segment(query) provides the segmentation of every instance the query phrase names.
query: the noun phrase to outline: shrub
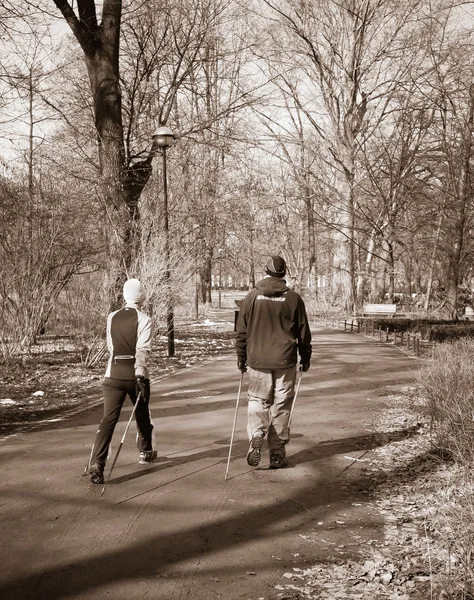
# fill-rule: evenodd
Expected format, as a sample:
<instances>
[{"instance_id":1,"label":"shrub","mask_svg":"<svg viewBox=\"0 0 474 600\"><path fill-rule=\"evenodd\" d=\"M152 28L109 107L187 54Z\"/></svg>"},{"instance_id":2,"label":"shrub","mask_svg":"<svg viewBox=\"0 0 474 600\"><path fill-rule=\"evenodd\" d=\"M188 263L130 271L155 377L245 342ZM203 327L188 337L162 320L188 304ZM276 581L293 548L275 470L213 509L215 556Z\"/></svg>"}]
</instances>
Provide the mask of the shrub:
<instances>
[{"instance_id":1,"label":"shrub","mask_svg":"<svg viewBox=\"0 0 474 600\"><path fill-rule=\"evenodd\" d=\"M457 339L464 337L474 337L474 322L421 319L399 318L371 318L369 327L378 330L401 333L407 332L420 335L422 339L439 342ZM364 322L368 319L358 319L362 329L364 326Z\"/></svg>"},{"instance_id":2,"label":"shrub","mask_svg":"<svg viewBox=\"0 0 474 600\"><path fill-rule=\"evenodd\" d=\"M446 572L440 572L439 576L444 588L443 600L472 600L474 595L474 502L471 492L472 488L471 479L458 473L459 480L455 482L456 490L448 489L442 491L443 502L438 507L438 522L435 521L436 529L448 553L448 560Z\"/></svg>"},{"instance_id":3,"label":"shrub","mask_svg":"<svg viewBox=\"0 0 474 600\"><path fill-rule=\"evenodd\" d=\"M474 337L474 324L470 323L471 324L463 324L451 325L453 324L432 326L429 329L429 341L444 342L451 340L454 340L466 337Z\"/></svg>"},{"instance_id":4,"label":"shrub","mask_svg":"<svg viewBox=\"0 0 474 600\"><path fill-rule=\"evenodd\" d=\"M462 338L461 339L445 343L436 347L433 360L428 362L419 372L419 379L425 391L427 400L426 410L431 421L433 438L439 449L448 453L458 462L465 464L472 464L474 457L474 350L474 338Z\"/></svg>"}]
</instances>

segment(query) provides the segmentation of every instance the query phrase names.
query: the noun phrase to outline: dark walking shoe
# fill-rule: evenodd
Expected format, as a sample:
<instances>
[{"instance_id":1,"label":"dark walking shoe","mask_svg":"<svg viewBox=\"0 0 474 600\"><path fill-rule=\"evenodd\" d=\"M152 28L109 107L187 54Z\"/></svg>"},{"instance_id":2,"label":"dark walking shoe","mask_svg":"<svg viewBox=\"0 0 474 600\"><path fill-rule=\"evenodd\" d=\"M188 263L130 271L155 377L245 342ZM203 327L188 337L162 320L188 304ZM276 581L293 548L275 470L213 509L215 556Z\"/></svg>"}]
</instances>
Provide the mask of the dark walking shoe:
<instances>
[{"instance_id":1,"label":"dark walking shoe","mask_svg":"<svg viewBox=\"0 0 474 600\"><path fill-rule=\"evenodd\" d=\"M145 465L151 463L155 461L157 457L157 450L152 450L150 451L141 451L139 457L139 464Z\"/></svg>"},{"instance_id":2,"label":"dark walking shoe","mask_svg":"<svg viewBox=\"0 0 474 600\"><path fill-rule=\"evenodd\" d=\"M270 453L270 463L269 468L272 469L278 469L286 466L289 464L285 454L279 453Z\"/></svg>"},{"instance_id":3,"label":"dark walking shoe","mask_svg":"<svg viewBox=\"0 0 474 600\"><path fill-rule=\"evenodd\" d=\"M261 450L263 443L263 435L257 432L252 438L247 456L247 462L249 466L258 466L260 462L261 458Z\"/></svg>"},{"instance_id":4,"label":"dark walking shoe","mask_svg":"<svg viewBox=\"0 0 474 600\"><path fill-rule=\"evenodd\" d=\"M89 471L90 481L95 484L104 484L104 480L103 469L104 468L99 465L95 464L89 467Z\"/></svg>"}]
</instances>

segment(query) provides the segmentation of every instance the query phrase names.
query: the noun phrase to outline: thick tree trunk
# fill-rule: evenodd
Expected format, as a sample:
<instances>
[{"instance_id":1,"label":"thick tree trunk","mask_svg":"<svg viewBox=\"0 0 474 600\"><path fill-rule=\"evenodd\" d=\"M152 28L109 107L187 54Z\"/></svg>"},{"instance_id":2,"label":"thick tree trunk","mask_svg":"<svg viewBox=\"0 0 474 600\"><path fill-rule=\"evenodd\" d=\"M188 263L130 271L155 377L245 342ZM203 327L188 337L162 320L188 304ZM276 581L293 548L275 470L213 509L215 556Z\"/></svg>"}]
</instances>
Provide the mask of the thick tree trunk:
<instances>
[{"instance_id":1,"label":"thick tree trunk","mask_svg":"<svg viewBox=\"0 0 474 600\"><path fill-rule=\"evenodd\" d=\"M459 176L457 212L453 235L453 241L449 255L448 277L447 280L446 301L448 317L453 320L457 318L458 302L458 287L460 279L460 271L462 256L466 219L466 206L468 201L470 172L470 162L472 151L472 140L474 117L474 83L470 88L470 93L467 118L464 126L462 147L461 150L461 170Z\"/></svg>"},{"instance_id":2,"label":"thick tree trunk","mask_svg":"<svg viewBox=\"0 0 474 600\"><path fill-rule=\"evenodd\" d=\"M444 204L443 206L443 210L440 211L436 233L435 242L434 247L432 253L432 257L430 265L426 288L426 293L424 306L424 310L428 312L430 304L432 292L434 276L441 235L441 229L443 221L443 216Z\"/></svg>"},{"instance_id":3,"label":"thick tree trunk","mask_svg":"<svg viewBox=\"0 0 474 600\"><path fill-rule=\"evenodd\" d=\"M102 191L110 226L108 231L110 266L110 283L113 298L111 302L112 308L119 300L123 279L129 276L138 251L139 241L139 221L138 200L151 174L151 161L156 149L154 147L145 161L130 166L126 162L123 134L122 109L119 64L120 33L122 10L122 2L118 0L104 0L102 7L102 23L98 24L95 3L88 0L77 0L77 15L66 0L54 0L82 48L89 77L93 101L95 126L97 134Z\"/></svg>"},{"instance_id":4,"label":"thick tree trunk","mask_svg":"<svg viewBox=\"0 0 474 600\"><path fill-rule=\"evenodd\" d=\"M363 303L366 298L367 287L367 283L371 278L372 264L375 248L375 234L376 236L375 228L373 228L370 236L364 265L357 278L356 291L357 307L361 308Z\"/></svg>"},{"instance_id":5,"label":"thick tree trunk","mask_svg":"<svg viewBox=\"0 0 474 600\"><path fill-rule=\"evenodd\" d=\"M93 52L86 52L86 63L91 85L94 105L95 125L97 133L102 188L111 231L108 237L111 285L113 297L111 304L112 309L119 302L121 282L128 276L133 254L132 244L132 218L128 206L124 183L125 165L122 118L121 95L118 67L118 45L103 32L112 28L112 24L104 23L104 28L100 29Z\"/></svg>"},{"instance_id":6,"label":"thick tree trunk","mask_svg":"<svg viewBox=\"0 0 474 600\"><path fill-rule=\"evenodd\" d=\"M333 281L333 290L342 307L349 312L353 312L355 305L354 234L353 186L354 176L354 170L353 151L350 145L342 144L338 154L340 165L343 171L340 184L341 194L341 203L335 238L334 257L333 266L334 270Z\"/></svg>"}]
</instances>

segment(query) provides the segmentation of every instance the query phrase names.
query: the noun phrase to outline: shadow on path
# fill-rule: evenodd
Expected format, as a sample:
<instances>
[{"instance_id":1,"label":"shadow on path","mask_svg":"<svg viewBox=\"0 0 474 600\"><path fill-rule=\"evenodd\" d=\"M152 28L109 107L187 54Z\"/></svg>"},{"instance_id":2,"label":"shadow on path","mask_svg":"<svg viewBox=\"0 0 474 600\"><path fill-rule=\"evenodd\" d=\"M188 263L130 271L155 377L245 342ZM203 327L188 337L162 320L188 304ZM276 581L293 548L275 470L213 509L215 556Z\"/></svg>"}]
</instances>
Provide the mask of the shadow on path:
<instances>
[{"instance_id":1,"label":"shadow on path","mask_svg":"<svg viewBox=\"0 0 474 600\"><path fill-rule=\"evenodd\" d=\"M331 505L334 512L341 503L357 500L367 502L374 479L359 472L346 473L344 477L321 477L314 483L310 477L307 485L283 501L279 499L231 517L215 519L205 524L192 526L172 533L153 534L154 519L149 520L149 534L146 540L128 539L114 551L96 554L70 564L66 559L58 564L39 573L24 577L11 576L0 588L0 596L5 599L40 600L52 600L69 597L73 598L82 593L112 583L118 583L158 574L162 571L189 559L239 546L243 547L254 539L267 540L271 544L275 526L279 523L288 527L287 531L298 531L301 525L300 521L310 513L312 521L317 521L319 512L327 516L327 506ZM382 435L374 434L344 438L316 444L310 449L297 453L291 457L293 464L316 461L338 454L368 450L415 434L415 427ZM226 448L217 448L183 457L174 457L166 464L162 464L142 472L115 479L116 484L136 476L142 476L191 461L210 457L223 459L227 454ZM209 568L208 575L219 576L219 568ZM139 494L143 496L173 481L173 480ZM216 462L201 469L194 470L192 474L216 465ZM239 443L239 451L244 450L244 443ZM157 523L161 519L157 513Z\"/></svg>"}]
</instances>

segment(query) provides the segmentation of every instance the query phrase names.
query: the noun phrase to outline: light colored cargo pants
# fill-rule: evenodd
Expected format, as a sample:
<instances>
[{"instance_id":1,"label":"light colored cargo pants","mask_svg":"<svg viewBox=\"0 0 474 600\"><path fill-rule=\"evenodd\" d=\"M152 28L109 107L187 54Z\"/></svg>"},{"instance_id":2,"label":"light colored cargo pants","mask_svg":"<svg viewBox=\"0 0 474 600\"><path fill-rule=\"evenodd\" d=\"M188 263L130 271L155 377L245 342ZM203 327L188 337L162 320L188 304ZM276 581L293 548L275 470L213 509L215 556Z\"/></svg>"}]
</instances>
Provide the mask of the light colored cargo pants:
<instances>
[{"instance_id":1,"label":"light colored cargo pants","mask_svg":"<svg viewBox=\"0 0 474 600\"><path fill-rule=\"evenodd\" d=\"M267 436L269 451L285 453L285 446L289 439L289 419L295 391L296 365L285 369L253 369L248 366L248 413L247 430L250 441L255 433L259 432Z\"/></svg>"}]
</instances>

